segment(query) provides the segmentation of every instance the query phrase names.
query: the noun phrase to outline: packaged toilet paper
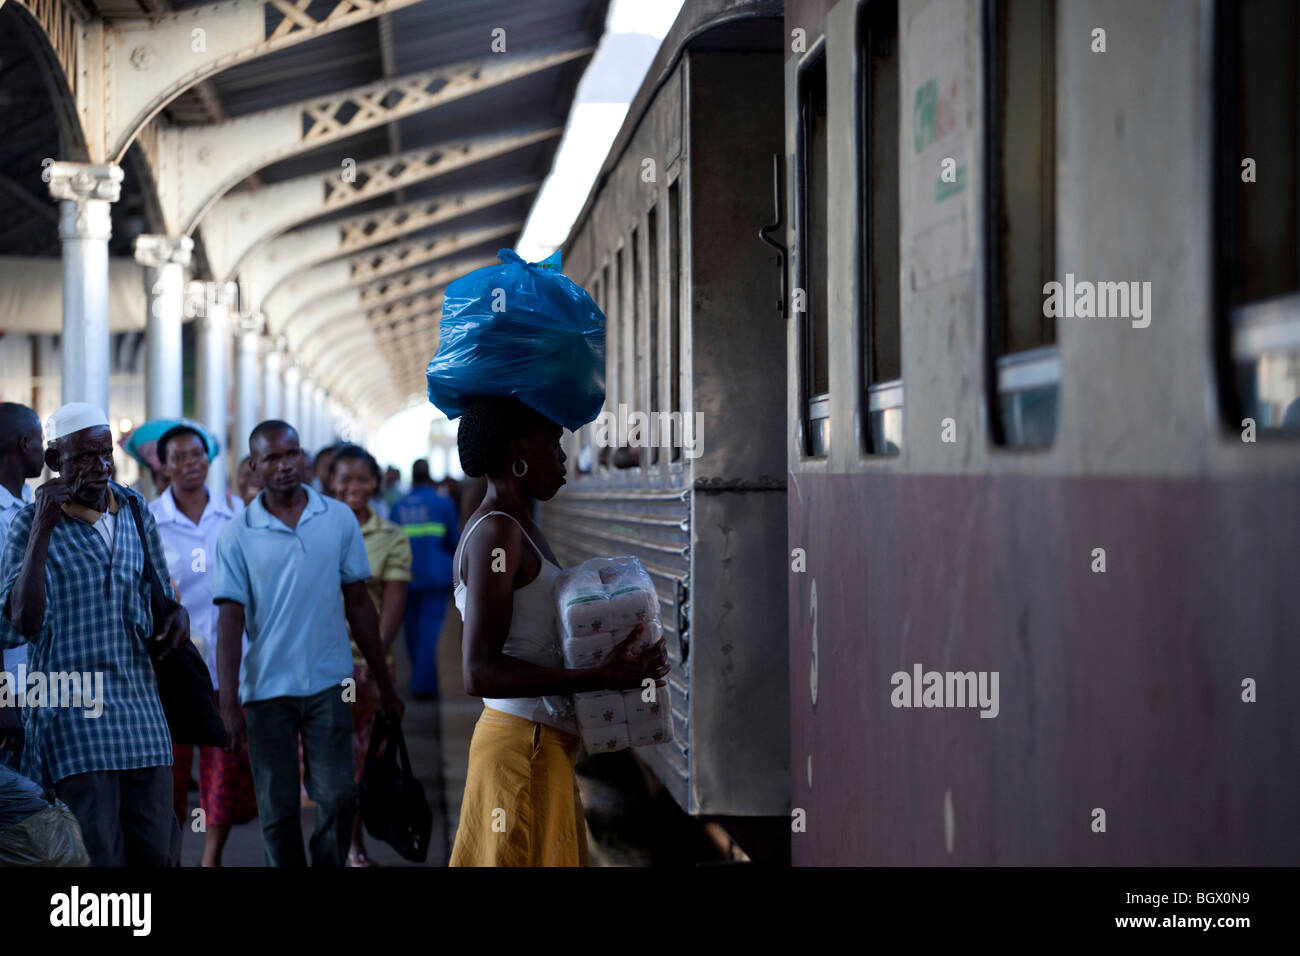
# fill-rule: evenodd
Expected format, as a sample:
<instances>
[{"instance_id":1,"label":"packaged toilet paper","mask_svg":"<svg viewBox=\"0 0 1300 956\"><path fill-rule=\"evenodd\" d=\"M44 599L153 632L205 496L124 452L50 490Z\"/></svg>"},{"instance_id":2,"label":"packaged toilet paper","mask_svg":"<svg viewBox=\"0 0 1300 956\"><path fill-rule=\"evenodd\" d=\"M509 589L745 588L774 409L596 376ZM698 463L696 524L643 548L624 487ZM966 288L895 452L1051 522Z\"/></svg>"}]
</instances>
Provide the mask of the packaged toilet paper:
<instances>
[{"instance_id":1,"label":"packaged toilet paper","mask_svg":"<svg viewBox=\"0 0 1300 956\"><path fill-rule=\"evenodd\" d=\"M662 629L658 619L646 622L640 636L631 645L633 652L640 652L657 643L662 638ZM631 636L636 627L630 627L620 631L616 630L614 635L616 645Z\"/></svg>"},{"instance_id":2,"label":"packaged toilet paper","mask_svg":"<svg viewBox=\"0 0 1300 956\"><path fill-rule=\"evenodd\" d=\"M554 587L564 661L568 668L598 667L639 625L644 629L632 648L637 652L657 643L662 637L658 595L651 578L636 557L595 558L557 574ZM632 746L654 746L674 739L667 686L654 688L653 700L645 701L642 688L573 695L574 708L586 750L590 753L612 752Z\"/></svg>"},{"instance_id":3,"label":"packaged toilet paper","mask_svg":"<svg viewBox=\"0 0 1300 956\"><path fill-rule=\"evenodd\" d=\"M670 709L667 683L662 687L654 686L652 696L649 688L636 688L622 691L622 695L627 723L634 723L658 718L665 709ZM647 700L647 696L654 699Z\"/></svg>"},{"instance_id":4,"label":"packaged toilet paper","mask_svg":"<svg viewBox=\"0 0 1300 956\"><path fill-rule=\"evenodd\" d=\"M623 693L616 691L603 692L574 695L576 713L579 725L582 729L591 729L624 724L628 720Z\"/></svg>"},{"instance_id":5,"label":"packaged toilet paper","mask_svg":"<svg viewBox=\"0 0 1300 956\"><path fill-rule=\"evenodd\" d=\"M672 741L671 719L669 715L666 719L658 719L628 724L626 729L629 746L655 746Z\"/></svg>"},{"instance_id":6,"label":"packaged toilet paper","mask_svg":"<svg viewBox=\"0 0 1300 956\"><path fill-rule=\"evenodd\" d=\"M608 602L609 613L614 631L630 628L658 618L658 599L652 588L648 589L636 586L628 586L610 592Z\"/></svg>"},{"instance_id":7,"label":"packaged toilet paper","mask_svg":"<svg viewBox=\"0 0 1300 956\"><path fill-rule=\"evenodd\" d=\"M629 745L628 725L624 724L615 724L607 727L587 729L581 729L581 735L585 749L592 754L610 752L626 749Z\"/></svg>"},{"instance_id":8,"label":"packaged toilet paper","mask_svg":"<svg viewBox=\"0 0 1300 956\"><path fill-rule=\"evenodd\" d=\"M571 638L563 641L563 654L566 667L577 669L598 666L606 659L616 644L615 635L610 632L599 632L588 636Z\"/></svg>"}]
</instances>

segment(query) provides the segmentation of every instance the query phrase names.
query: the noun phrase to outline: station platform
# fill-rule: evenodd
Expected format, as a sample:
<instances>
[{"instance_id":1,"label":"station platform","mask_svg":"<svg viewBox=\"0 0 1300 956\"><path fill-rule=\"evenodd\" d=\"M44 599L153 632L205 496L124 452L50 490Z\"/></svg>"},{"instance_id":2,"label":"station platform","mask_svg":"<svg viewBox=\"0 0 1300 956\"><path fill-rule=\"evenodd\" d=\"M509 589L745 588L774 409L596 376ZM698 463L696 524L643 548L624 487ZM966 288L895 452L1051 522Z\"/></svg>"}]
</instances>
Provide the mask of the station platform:
<instances>
[{"instance_id":1,"label":"station platform","mask_svg":"<svg viewBox=\"0 0 1300 956\"><path fill-rule=\"evenodd\" d=\"M449 607L438 650L440 701L434 702L414 701L409 696L409 665L401 636L396 656L399 692L408 706L403 724L411 761L433 811L434 827L428 859L423 865L408 862L386 844L366 835L367 855L381 867L445 866L453 843L466 776L470 739L482 706L481 699L465 696L460 670L461 621L453 605ZM597 866L639 866L719 858L717 851L665 793L656 793L629 752L582 759L578 767L578 784L588 823L590 863ZM224 866L265 866L259 826L255 821L234 827L222 856ZM187 829L182 838L182 866L200 866L203 852L203 835ZM315 821L315 807L306 806L301 810L304 845L308 844ZM198 807L198 789L189 791L189 810Z\"/></svg>"}]
</instances>

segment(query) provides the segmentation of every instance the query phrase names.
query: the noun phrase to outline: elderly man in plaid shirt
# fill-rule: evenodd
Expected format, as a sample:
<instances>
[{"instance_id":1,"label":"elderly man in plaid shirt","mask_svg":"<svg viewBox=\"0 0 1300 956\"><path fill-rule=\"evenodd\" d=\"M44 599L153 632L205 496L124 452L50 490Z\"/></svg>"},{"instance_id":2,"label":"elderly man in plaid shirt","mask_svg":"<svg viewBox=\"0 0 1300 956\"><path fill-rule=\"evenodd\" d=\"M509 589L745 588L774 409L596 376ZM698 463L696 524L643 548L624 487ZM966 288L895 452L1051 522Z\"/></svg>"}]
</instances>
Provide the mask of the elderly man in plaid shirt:
<instances>
[{"instance_id":1,"label":"elderly man in plaid shirt","mask_svg":"<svg viewBox=\"0 0 1300 956\"><path fill-rule=\"evenodd\" d=\"M36 501L13 517L0 565L0 648L29 643L28 672L45 674L47 698L25 708L26 747L23 766L24 774L54 790L76 815L93 866L170 865L180 844L172 806L171 741L148 649L154 630L144 566L144 547L131 516L131 500L141 510L154 568L168 567L154 518L137 493L109 480L114 445L105 412L82 402L59 408L47 425L46 464L60 475L36 489ZM178 604L161 625L158 641L165 654L189 638L188 614ZM82 674L82 702L50 699L55 674ZM86 674L100 699L84 701Z\"/></svg>"}]
</instances>

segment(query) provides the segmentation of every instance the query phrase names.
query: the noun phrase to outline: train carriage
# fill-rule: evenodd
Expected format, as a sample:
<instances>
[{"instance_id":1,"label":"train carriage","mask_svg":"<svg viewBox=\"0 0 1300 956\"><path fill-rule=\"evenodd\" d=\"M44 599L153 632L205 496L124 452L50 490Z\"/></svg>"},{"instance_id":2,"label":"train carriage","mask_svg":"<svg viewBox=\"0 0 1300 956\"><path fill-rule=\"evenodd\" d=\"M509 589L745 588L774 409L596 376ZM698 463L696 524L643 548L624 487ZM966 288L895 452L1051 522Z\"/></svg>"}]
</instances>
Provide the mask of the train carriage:
<instances>
[{"instance_id":1,"label":"train carriage","mask_svg":"<svg viewBox=\"0 0 1300 956\"><path fill-rule=\"evenodd\" d=\"M1300 360L1300 263L1297 259L1297 15L1294 3L1088 0L788 0L784 78L789 284L787 432L789 547L807 552L807 571L790 573L791 802L807 828L790 837L794 864L1294 864L1300 856L1297 692L1300 688L1299 446L1295 440Z\"/></svg>"},{"instance_id":2,"label":"train carriage","mask_svg":"<svg viewBox=\"0 0 1300 956\"><path fill-rule=\"evenodd\" d=\"M673 670L668 679L677 741L636 751L685 811L697 816L784 817L788 808L788 722L784 421L784 344L771 256L756 234L772 215L771 156L781 151L781 3L710 0L686 4L650 69L586 204L565 244L564 270L590 290L607 316L607 417L565 438L574 478L542 511L542 524L561 562L571 565L594 555L631 554L640 557L656 584ZM652 430L636 434L637 414L645 416Z\"/></svg>"}]
</instances>

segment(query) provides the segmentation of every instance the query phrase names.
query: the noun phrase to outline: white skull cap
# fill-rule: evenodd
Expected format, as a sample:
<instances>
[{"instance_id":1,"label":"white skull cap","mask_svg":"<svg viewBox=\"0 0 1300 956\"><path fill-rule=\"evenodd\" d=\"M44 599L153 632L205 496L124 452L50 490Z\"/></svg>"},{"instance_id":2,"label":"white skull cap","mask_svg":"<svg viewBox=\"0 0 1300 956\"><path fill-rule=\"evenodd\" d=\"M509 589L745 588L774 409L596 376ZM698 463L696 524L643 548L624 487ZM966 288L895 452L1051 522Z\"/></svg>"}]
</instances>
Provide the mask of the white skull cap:
<instances>
[{"instance_id":1,"label":"white skull cap","mask_svg":"<svg viewBox=\"0 0 1300 956\"><path fill-rule=\"evenodd\" d=\"M76 402L65 405L56 410L47 421L45 427L45 438L47 442L52 442L78 431L98 426L108 427L109 423L105 412L96 406L87 403Z\"/></svg>"}]
</instances>

